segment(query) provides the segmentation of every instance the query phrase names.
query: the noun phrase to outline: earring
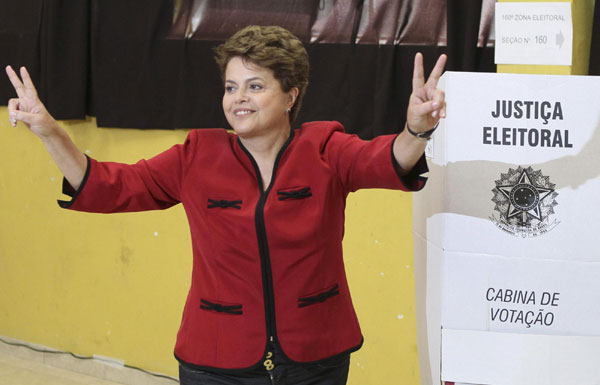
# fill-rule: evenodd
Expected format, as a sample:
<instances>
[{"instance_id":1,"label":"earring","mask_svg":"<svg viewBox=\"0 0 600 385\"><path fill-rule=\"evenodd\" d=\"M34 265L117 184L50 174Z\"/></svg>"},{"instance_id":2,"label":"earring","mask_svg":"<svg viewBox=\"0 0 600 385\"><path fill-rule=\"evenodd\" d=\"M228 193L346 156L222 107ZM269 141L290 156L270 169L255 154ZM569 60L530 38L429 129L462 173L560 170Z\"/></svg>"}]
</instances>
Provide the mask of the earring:
<instances>
[{"instance_id":1,"label":"earring","mask_svg":"<svg viewBox=\"0 0 600 385\"><path fill-rule=\"evenodd\" d=\"M288 108L284 111L289 114L291 111L291 110L292 109Z\"/></svg>"}]
</instances>

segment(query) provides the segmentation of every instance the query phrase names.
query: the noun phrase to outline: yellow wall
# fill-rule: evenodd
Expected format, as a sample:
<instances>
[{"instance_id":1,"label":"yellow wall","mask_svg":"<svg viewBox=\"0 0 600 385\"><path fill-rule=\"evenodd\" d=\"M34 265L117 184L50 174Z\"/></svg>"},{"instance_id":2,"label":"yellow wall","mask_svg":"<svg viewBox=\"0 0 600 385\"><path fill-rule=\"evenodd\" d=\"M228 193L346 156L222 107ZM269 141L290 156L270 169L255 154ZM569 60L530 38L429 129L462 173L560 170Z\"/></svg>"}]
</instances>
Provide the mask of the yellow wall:
<instances>
[{"instance_id":1,"label":"yellow wall","mask_svg":"<svg viewBox=\"0 0 600 385\"><path fill-rule=\"evenodd\" d=\"M589 63L591 38L593 23L594 6L595 0L498 0L498 2L567 2L572 4L573 36L572 66L528 65L497 65L497 71L499 73L547 74L564 75L587 75Z\"/></svg>"},{"instance_id":2,"label":"yellow wall","mask_svg":"<svg viewBox=\"0 0 600 385\"><path fill-rule=\"evenodd\" d=\"M16 129L8 124L6 107L0 107L0 315L0 335L6 336L84 355L97 354L122 360L127 364L175 376L177 372L172 351L189 282L191 267L190 237L184 212L180 206L161 212L104 215L79 213L61 209L54 202L60 195L62 177L42 145L21 123ZM366 341L362 350L353 355L349 384L418 384L411 229L411 194L378 190L353 193L348 201L345 249L349 280ZM186 131L146 131L127 129L99 129L93 120L62 123L82 151L97 159L130 162L153 155L185 139Z\"/></svg>"}]
</instances>

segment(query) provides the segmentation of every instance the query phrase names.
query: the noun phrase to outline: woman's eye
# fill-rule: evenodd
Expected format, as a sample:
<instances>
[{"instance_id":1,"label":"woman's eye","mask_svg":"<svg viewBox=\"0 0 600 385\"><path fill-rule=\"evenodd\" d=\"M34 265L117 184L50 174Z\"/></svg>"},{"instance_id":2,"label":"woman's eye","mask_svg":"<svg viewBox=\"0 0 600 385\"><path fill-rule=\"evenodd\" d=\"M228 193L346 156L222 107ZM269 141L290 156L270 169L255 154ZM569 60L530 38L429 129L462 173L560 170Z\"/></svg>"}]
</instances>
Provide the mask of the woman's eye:
<instances>
[{"instance_id":1,"label":"woman's eye","mask_svg":"<svg viewBox=\"0 0 600 385\"><path fill-rule=\"evenodd\" d=\"M236 87L230 86L226 86L225 88L225 92L227 93L231 93L234 92L235 88Z\"/></svg>"},{"instance_id":2,"label":"woman's eye","mask_svg":"<svg viewBox=\"0 0 600 385\"><path fill-rule=\"evenodd\" d=\"M262 85L258 84L251 84L250 87L250 89L255 90L253 91L261 90L263 89Z\"/></svg>"}]
</instances>

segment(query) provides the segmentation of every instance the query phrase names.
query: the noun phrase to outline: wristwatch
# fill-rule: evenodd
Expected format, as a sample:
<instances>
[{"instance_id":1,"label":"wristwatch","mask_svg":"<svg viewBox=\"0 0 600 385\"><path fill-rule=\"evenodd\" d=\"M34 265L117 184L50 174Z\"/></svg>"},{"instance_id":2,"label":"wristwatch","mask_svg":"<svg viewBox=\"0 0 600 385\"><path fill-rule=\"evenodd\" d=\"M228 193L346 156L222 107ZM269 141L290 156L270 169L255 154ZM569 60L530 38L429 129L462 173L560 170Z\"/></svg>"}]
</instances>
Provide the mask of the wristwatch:
<instances>
[{"instance_id":1,"label":"wristwatch","mask_svg":"<svg viewBox=\"0 0 600 385\"><path fill-rule=\"evenodd\" d=\"M416 137L420 139L429 140L434 132L437 128L439 124L439 120L438 122L432 129L422 132L416 132L410 129L410 128L407 123L406 127L409 133Z\"/></svg>"}]
</instances>

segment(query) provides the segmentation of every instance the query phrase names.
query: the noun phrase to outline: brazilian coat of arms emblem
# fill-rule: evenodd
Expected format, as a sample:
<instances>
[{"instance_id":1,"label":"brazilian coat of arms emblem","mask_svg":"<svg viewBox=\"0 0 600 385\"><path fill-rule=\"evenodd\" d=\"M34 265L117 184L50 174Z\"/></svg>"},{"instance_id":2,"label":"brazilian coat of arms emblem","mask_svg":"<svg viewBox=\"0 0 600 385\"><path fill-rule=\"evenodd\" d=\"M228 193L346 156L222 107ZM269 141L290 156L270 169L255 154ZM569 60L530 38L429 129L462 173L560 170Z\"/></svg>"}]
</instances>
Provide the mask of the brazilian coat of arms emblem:
<instances>
[{"instance_id":1,"label":"brazilian coat of arms emblem","mask_svg":"<svg viewBox=\"0 0 600 385\"><path fill-rule=\"evenodd\" d=\"M495 181L496 186L492 189L493 195L492 201L495 205L495 214L489 218L502 230L512 235L520 237L532 237L541 235L553 229L559 222L555 219L551 221L551 215L555 214L554 209L557 204L556 198L558 194L555 190L555 184L551 183L549 177L542 174L541 170L534 171L532 167L524 168L520 166L516 169L510 168L507 173L502 173L500 179Z\"/></svg>"}]
</instances>

